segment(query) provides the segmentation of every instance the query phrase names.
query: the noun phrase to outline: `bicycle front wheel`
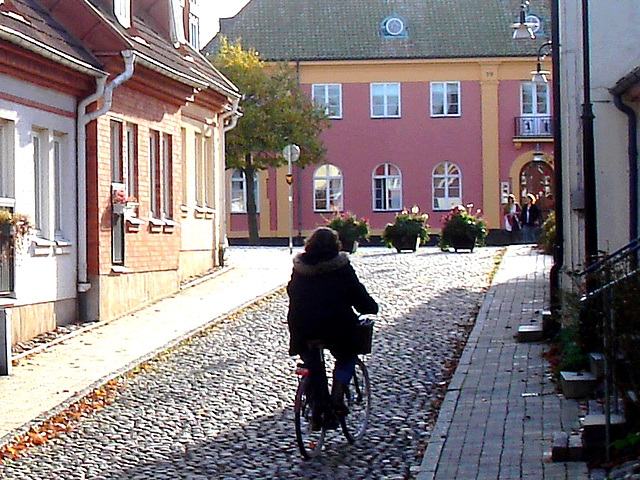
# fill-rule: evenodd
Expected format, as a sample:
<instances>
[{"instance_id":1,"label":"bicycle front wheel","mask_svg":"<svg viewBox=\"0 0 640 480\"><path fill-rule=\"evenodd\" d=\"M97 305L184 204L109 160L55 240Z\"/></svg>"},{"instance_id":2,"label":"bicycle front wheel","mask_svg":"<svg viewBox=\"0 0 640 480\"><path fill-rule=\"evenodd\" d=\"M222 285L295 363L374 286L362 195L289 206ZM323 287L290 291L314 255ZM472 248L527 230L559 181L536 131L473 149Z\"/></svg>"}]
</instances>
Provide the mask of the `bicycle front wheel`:
<instances>
[{"instance_id":1,"label":"bicycle front wheel","mask_svg":"<svg viewBox=\"0 0 640 480\"><path fill-rule=\"evenodd\" d=\"M371 395L369 375L365 365L359 357L356 362L354 374L345 393L345 403L349 409L349 413L340 419L342 429L348 441L352 444L364 435L369 420L371 404Z\"/></svg>"},{"instance_id":2,"label":"bicycle front wheel","mask_svg":"<svg viewBox=\"0 0 640 480\"><path fill-rule=\"evenodd\" d=\"M318 431L313 429L312 418L313 414L307 390L308 381L308 377L304 376L300 380L296 394L294 410L295 414L295 426L296 438L299 449L303 457L307 459L317 456L321 451L323 446L325 434L325 429L321 427Z\"/></svg>"}]
</instances>

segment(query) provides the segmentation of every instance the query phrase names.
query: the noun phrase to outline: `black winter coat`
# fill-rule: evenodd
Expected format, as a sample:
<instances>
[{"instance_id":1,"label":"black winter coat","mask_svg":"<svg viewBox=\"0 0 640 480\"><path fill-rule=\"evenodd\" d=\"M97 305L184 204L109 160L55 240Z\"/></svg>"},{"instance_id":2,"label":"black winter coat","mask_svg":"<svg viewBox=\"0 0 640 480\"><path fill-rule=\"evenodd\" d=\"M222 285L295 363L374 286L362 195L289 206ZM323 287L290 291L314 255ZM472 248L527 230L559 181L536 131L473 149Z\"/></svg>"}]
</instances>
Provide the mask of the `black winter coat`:
<instances>
[{"instance_id":1,"label":"black winter coat","mask_svg":"<svg viewBox=\"0 0 640 480\"><path fill-rule=\"evenodd\" d=\"M357 316L352 307L362 314L374 314L378 312L378 306L358 279L346 253L326 252L318 254L301 253L295 256L292 277L287 287L287 292L290 298L288 321L290 336L289 355L296 355L307 348L306 341L320 339L326 347L333 351L347 353L355 353L354 345L356 337Z\"/></svg>"}]
</instances>

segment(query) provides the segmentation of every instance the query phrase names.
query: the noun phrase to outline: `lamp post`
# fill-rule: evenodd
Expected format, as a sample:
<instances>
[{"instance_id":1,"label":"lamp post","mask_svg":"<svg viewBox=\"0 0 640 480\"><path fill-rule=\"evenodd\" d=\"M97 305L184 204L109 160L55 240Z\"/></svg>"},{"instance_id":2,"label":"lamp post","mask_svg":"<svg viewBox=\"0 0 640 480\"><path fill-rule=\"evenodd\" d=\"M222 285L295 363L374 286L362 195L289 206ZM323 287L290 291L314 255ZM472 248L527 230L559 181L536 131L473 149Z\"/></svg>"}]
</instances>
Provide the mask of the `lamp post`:
<instances>
[{"instance_id":1,"label":"lamp post","mask_svg":"<svg viewBox=\"0 0 640 480\"><path fill-rule=\"evenodd\" d=\"M293 199L292 183L293 181L292 164L298 160L300 153L300 147L294 144L288 144L283 150L283 155L288 163L288 171L286 175L286 181L288 185L288 195L289 217L289 253L292 254L293 248L293 209L292 205Z\"/></svg>"}]
</instances>

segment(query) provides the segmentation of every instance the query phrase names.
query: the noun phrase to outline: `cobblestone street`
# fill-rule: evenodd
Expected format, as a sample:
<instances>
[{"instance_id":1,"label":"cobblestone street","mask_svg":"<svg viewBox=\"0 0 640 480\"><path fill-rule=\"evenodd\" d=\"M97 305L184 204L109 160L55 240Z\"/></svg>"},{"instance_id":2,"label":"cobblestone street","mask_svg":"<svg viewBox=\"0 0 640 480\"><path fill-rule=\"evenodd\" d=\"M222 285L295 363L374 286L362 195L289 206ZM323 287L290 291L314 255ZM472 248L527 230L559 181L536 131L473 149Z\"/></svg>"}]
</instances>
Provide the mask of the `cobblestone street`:
<instances>
[{"instance_id":1,"label":"cobblestone street","mask_svg":"<svg viewBox=\"0 0 640 480\"><path fill-rule=\"evenodd\" d=\"M373 385L372 421L363 440L350 446L340 432L330 435L321 456L304 462L296 447L293 423L293 401L297 380L294 370L296 360L287 356L286 293L277 293L191 339L150 363L150 368L129 378L117 401L89 416L75 429L27 453L24 457L0 467L0 477L8 480L67 479L118 480L215 479L413 479L437 412L437 407L485 293L499 248L478 248L474 253L446 254L431 246L412 254L398 254L384 248L362 248L350 258L363 283L382 308L376 319L373 353L366 358Z\"/></svg>"}]
</instances>

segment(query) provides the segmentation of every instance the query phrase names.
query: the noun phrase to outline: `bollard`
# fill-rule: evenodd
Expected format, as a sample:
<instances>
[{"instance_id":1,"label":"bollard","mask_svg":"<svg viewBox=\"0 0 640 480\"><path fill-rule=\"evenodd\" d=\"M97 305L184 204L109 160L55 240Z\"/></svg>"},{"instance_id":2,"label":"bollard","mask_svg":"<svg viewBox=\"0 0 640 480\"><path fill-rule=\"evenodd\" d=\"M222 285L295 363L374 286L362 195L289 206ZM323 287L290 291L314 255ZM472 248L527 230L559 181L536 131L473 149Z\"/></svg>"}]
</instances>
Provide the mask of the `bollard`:
<instances>
[{"instance_id":1,"label":"bollard","mask_svg":"<svg viewBox=\"0 0 640 480\"><path fill-rule=\"evenodd\" d=\"M12 363L11 360L11 308L2 308L0 311L0 376L6 376L11 374Z\"/></svg>"}]
</instances>

